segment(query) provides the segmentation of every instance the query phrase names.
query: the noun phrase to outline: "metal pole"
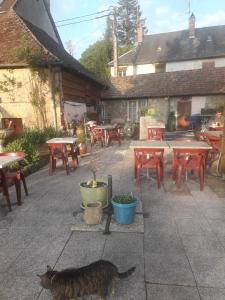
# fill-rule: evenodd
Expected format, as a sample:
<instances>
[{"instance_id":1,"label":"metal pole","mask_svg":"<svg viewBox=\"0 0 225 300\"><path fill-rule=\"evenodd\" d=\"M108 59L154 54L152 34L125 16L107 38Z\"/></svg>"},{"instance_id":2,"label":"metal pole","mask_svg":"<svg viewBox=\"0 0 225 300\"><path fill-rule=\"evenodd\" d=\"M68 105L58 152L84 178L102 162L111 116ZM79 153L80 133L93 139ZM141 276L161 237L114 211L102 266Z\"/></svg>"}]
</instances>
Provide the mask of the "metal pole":
<instances>
[{"instance_id":1,"label":"metal pole","mask_svg":"<svg viewBox=\"0 0 225 300\"><path fill-rule=\"evenodd\" d=\"M108 175L108 205L109 203L107 213L108 214L106 223L104 232L103 233L103 234L108 235L111 233L109 229L112 215L113 214L113 210L111 202L112 194L112 175Z\"/></svg>"}]
</instances>

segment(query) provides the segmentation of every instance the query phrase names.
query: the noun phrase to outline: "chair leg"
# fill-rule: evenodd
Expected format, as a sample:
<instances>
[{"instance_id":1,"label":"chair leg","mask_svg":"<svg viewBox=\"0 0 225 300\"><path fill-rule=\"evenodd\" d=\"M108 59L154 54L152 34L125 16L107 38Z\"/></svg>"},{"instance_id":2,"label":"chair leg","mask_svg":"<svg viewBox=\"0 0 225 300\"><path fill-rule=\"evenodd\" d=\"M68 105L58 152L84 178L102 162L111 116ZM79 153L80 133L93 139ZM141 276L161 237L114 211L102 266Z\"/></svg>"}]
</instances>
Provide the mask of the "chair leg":
<instances>
[{"instance_id":1,"label":"chair leg","mask_svg":"<svg viewBox=\"0 0 225 300\"><path fill-rule=\"evenodd\" d=\"M203 191L204 187L204 170L203 166L200 166L199 170L199 174L200 186L200 190Z\"/></svg>"},{"instance_id":2,"label":"chair leg","mask_svg":"<svg viewBox=\"0 0 225 300\"><path fill-rule=\"evenodd\" d=\"M66 167L66 174L69 175L69 164L68 159L66 156L63 160L64 163Z\"/></svg>"},{"instance_id":3,"label":"chair leg","mask_svg":"<svg viewBox=\"0 0 225 300\"><path fill-rule=\"evenodd\" d=\"M4 189L3 195L4 195L6 199L6 203L9 210L10 212L12 210L11 205L10 197L9 196L8 189L6 190Z\"/></svg>"},{"instance_id":4,"label":"chair leg","mask_svg":"<svg viewBox=\"0 0 225 300\"><path fill-rule=\"evenodd\" d=\"M26 196L28 196L28 191L26 183L24 174L22 173L20 173L21 180L22 180L25 192Z\"/></svg>"},{"instance_id":5,"label":"chair leg","mask_svg":"<svg viewBox=\"0 0 225 300\"><path fill-rule=\"evenodd\" d=\"M17 202L19 206L22 204L21 197L21 186L20 181L16 180L15 183L16 192L17 198Z\"/></svg>"},{"instance_id":6,"label":"chair leg","mask_svg":"<svg viewBox=\"0 0 225 300\"><path fill-rule=\"evenodd\" d=\"M161 168L159 163L158 162L156 169L157 184L158 188L159 189L161 185Z\"/></svg>"},{"instance_id":7,"label":"chair leg","mask_svg":"<svg viewBox=\"0 0 225 300\"><path fill-rule=\"evenodd\" d=\"M49 156L49 175L52 175L53 163L53 157L51 156Z\"/></svg>"},{"instance_id":8,"label":"chair leg","mask_svg":"<svg viewBox=\"0 0 225 300\"><path fill-rule=\"evenodd\" d=\"M3 193L3 194L6 199L6 203L9 210L10 211L12 210L11 205L11 203L9 195L7 183L6 178L3 172L1 172L2 176Z\"/></svg>"},{"instance_id":9,"label":"chair leg","mask_svg":"<svg viewBox=\"0 0 225 300\"><path fill-rule=\"evenodd\" d=\"M140 178L141 168L138 166L137 165L136 172L136 183L139 187L140 183Z\"/></svg>"},{"instance_id":10,"label":"chair leg","mask_svg":"<svg viewBox=\"0 0 225 300\"><path fill-rule=\"evenodd\" d=\"M181 183L183 171L183 167L184 166L180 165L178 167L178 173L176 181L177 187L178 188L182 187L181 186Z\"/></svg>"}]
</instances>

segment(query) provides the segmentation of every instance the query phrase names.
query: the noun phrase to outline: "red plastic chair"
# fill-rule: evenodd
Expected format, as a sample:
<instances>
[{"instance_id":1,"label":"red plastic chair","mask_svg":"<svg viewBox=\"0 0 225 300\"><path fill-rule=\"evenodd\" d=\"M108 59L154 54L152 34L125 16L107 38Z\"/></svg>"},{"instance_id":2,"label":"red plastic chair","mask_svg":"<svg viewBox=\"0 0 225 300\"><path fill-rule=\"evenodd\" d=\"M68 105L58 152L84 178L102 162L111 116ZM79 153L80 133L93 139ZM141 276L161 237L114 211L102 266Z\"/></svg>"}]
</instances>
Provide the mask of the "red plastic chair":
<instances>
[{"instance_id":1,"label":"red plastic chair","mask_svg":"<svg viewBox=\"0 0 225 300\"><path fill-rule=\"evenodd\" d=\"M148 140L161 140L161 142L164 138L164 129L162 128L148 128Z\"/></svg>"},{"instance_id":2,"label":"red plastic chair","mask_svg":"<svg viewBox=\"0 0 225 300\"><path fill-rule=\"evenodd\" d=\"M8 190L8 187L5 175L3 171L4 170L0 170L0 192L3 193L3 194L6 199L6 203L9 210L10 212L11 210L11 203Z\"/></svg>"},{"instance_id":3,"label":"red plastic chair","mask_svg":"<svg viewBox=\"0 0 225 300\"><path fill-rule=\"evenodd\" d=\"M207 156L209 150L199 149L173 149L172 173L172 177L176 182L178 188L180 188L181 184L182 176L185 171L189 171L193 172L197 170L200 183L200 190L202 191L204 188L204 178L205 168Z\"/></svg>"},{"instance_id":4,"label":"red plastic chair","mask_svg":"<svg viewBox=\"0 0 225 300\"><path fill-rule=\"evenodd\" d=\"M100 142L102 147L103 147L104 141L104 131L102 129L98 129L94 127L93 128L92 126L90 135L91 139L91 146L92 146L98 142L99 140Z\"/></svg>"},{"instance_id":5,"label":"red plastic chair","mask_svg":"<svg viewBox=\"0 0 225 300\"><path fill-rule=\"evenodd\" d=\"M7 205L9 209L10 211L11 209L11 205L9 197L8 188L14 185L15 185L18 205L22 205L21 196L21 181L22 181L24 188L26 196L28 196L28 191L25 179L25 177L19 166L15 169L17 170L4 169L6 170L2 171L1 178L1 182L2 182L1 186L1 190L5 196L7 201ZM1 156L19 157L24 158L26 156L24 152L1 152L0 155Z\"/></svg>"},{"instance_id":6,"label":"red plastic chair","mask_svg":"<svg viewBox=\"0 0 225 300\"><path fill-rule=\"evenodd\" d=\"M163 159L164 149L135 148L134 151L134 172L137 186L138 185L140 184L140 178L141 170L144 169L155 169L156 171L157 182L158 188L160 188L162 179L163 179L163 171L164 173L163 166Z\"/></svg>"},{"instance_id":7,"label":"red plastic chair","mask_svg":"<svg viewBox=\"0 0 225 300\"><path fill-rule=\"evenodd\" d=\"M52 175L53 172L56 168L56 164L58 159L61 159L66 168L66 174L69 175L69 163L68 159L69 153L66 148L66 145L64 144L56 144L52 143L54 144L48 144L49 152L49 175Z\"/></svg>"},{"instance_id":8,"label":"red plastic chair","mask_svg":"<svg viewBox=\"0 0 225 300\"><path fill-rule=\"evenodd\" d=\"M108 139L107 137L108 142L107 143L108 145L114 140L118 141L119 146L121 145L121 141L120 128L118 127L119 128L115 127L117 128L111 129L108 131Z\"/></svg>"}]
</instances>

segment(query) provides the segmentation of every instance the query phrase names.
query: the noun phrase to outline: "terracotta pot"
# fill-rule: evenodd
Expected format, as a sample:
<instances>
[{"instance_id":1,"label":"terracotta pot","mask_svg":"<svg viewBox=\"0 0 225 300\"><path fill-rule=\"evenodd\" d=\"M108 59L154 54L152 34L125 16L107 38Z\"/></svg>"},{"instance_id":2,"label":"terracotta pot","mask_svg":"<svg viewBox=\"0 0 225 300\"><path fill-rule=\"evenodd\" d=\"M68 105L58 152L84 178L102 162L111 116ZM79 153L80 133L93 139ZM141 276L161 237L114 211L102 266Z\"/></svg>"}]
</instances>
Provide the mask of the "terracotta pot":
<instances>
[{"instance_id":1,"label":"terracotta pot","mask_svg":"<svg viewBox=\"0 0 225 300\"><path fill-rule=\"evenodd\" d=\"M85 208L84 212L83 217L84 220L87 225L96 225L101 223L102 217L102 203L100 202L94 202L92 203L88 203L86 207Z\"/></svg>"},{"instance_id":2,"label":"terracotta pot","mask_svg":"<svg viewBox=\"0 0 225 300\"><path fill-rule=\"evenodd\" d=\"M85 142L81 142L78 146L79 147L79 151L80 155L83 155L87 153L87 146Z\"/></svg>"}]
</instances>

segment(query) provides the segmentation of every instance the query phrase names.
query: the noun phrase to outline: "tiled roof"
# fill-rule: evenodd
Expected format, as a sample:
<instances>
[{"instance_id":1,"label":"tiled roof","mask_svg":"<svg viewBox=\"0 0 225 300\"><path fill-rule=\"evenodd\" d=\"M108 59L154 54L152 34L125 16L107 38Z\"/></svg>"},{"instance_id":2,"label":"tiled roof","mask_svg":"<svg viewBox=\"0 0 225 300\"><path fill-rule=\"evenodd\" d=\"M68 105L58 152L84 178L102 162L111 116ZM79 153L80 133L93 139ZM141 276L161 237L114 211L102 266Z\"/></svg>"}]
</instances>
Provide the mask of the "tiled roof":
<instances>
[{"instance_id":1,"label":"tiled roof","mask_svg":"<svg viewBox=\"0 0 225 300\"><path fill-rule=\"evenodd\" d=\"M50 56L50 60L60 64L65 68L75 73L85 77L93 81L98 85L102 87L106 85L94 76L95 75L90 72L85 68L74 58L65 50L59 38L59 44L44 31L21 17L12 8L17 1L13 0L5 0L0 7L0 11L5 12L0 14L0 49L1 47L0 56L0 66L2 65L19 63L15 55L15 51L19 48L24 37L28 38L32 48L39 47L43 48L49 52ZM57 32L54 22L47 7L46 7L50 20L52 23L55 31Z\"/></svg>"},{"instance_id":2,"label":"tiled roof","mask_svg":"<svg viewBox=\"0 0 225 300\"><path fill-rule=\"evenodd\" d=\"M119 65L141 64L161 62L178 61L197 59L217 57L225 56L225 25L220 26L216 26L200 28L196 28L195 33L195 38L189 38L189 32L188 30L148 35L144 36L144 41L131 52L119 57L118 62Z\"/></svg>"},{"instance_id":3,"label":"tiled roof","mask_svg":"<svg viewBox=\"0 0 225 300\"><path fill-rule=\"evenodd\" d=\"M88 78L103 86L104 84L91 73L85 68L75 59L65 50L63 46L58 44L58 43L42 30L31 23L23 19L23 21L26 26L43 46L58 59L55 60L60 63L66 68Z\"/></svg>"},{"instance_id":4,"label":"tiled roof","mask_svg":"<svg viewBox=\"0 0 225 300\"><path fill-rule=\"evenodd\" d=\"M156 97L195 95L202 95L225 94L225 68L207 68L207 66L201 70L181 71L177 72L157 73L123 77L115 77L111 79L111 85L109 89L104 91L102 95L102 99L124 99Z\"/></svg>"}]
</instances>

